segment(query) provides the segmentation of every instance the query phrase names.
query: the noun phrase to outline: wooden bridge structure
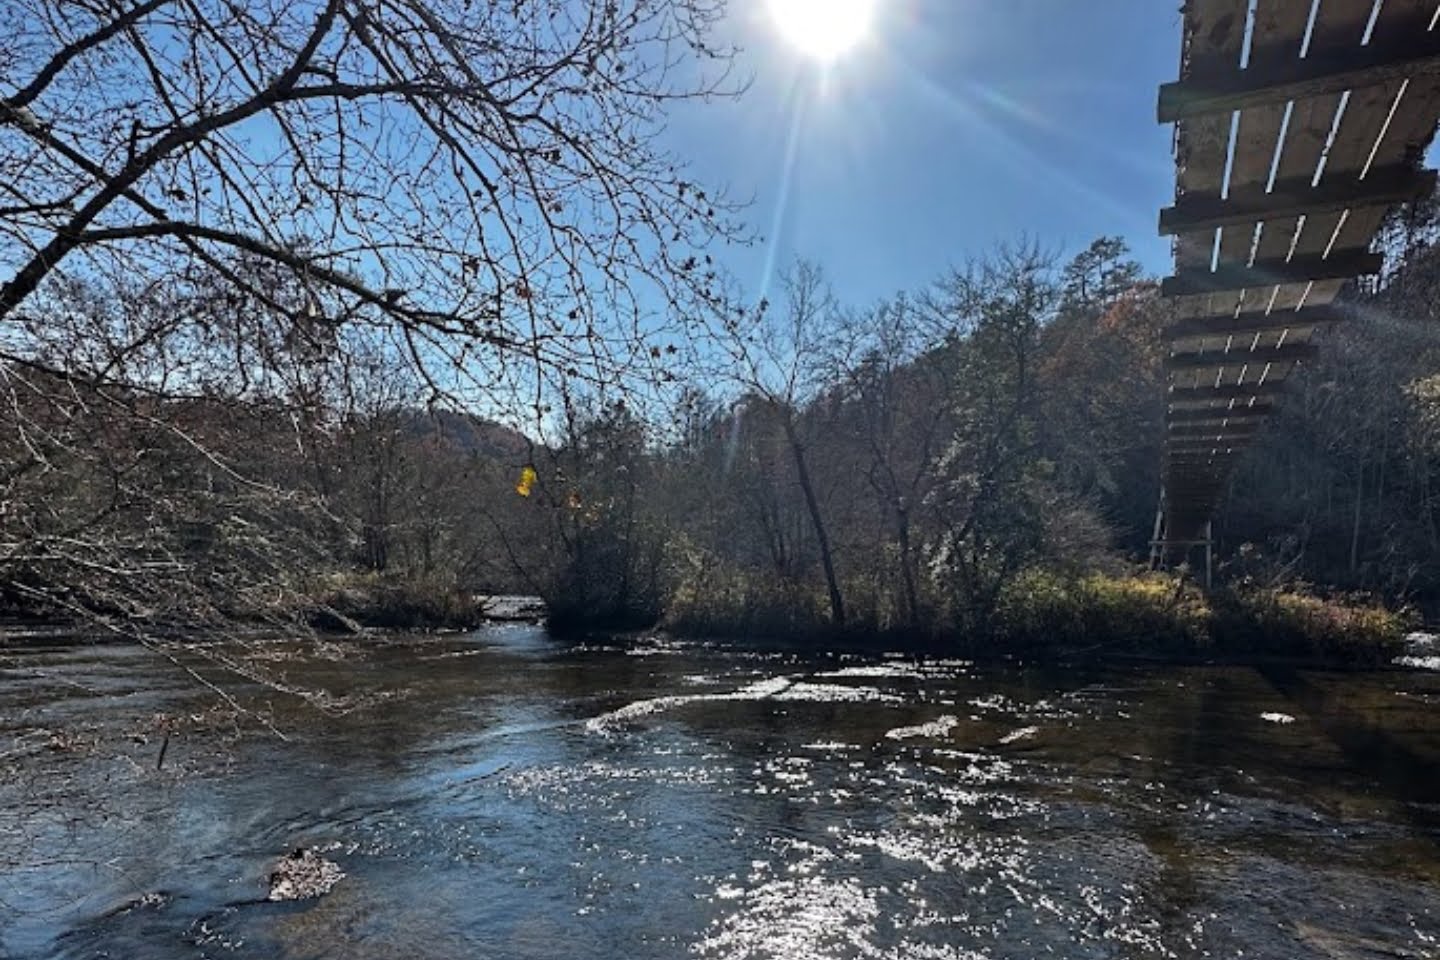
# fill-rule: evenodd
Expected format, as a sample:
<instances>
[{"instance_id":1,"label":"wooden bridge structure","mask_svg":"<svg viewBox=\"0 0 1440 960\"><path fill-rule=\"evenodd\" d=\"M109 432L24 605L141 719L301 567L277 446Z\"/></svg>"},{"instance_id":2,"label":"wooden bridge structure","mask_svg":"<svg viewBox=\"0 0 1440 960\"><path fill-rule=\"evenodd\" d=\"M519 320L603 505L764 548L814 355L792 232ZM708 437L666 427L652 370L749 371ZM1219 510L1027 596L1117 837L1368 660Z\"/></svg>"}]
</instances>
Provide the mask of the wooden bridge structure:
<instances>
[{"instance_id":1,"label":"wooden bridge structure","mask_svg":"<svg viewBox=\"0 0 1440 960\"><path fill-rule=\"evenodd\" d=\"M1436 176L1420 168L1440 115L1440 0L1186 0L1180 79L1160 88L1158 119L1175 125L1176 200L1160 214L1160 233L1174 237L1175 273L1161 284L1174 312L1168 328L1166 441L1152 558L1157 564L1205 546L1209 570L1211 520L1235 465L1285 398L1286 385L1320 348L1316 335L1345 317L1333 303L1347 281L1382 270L1382 256L1372 250L1377 232L1393 205L1434 191Z\"/></svg>"}]
</instances>

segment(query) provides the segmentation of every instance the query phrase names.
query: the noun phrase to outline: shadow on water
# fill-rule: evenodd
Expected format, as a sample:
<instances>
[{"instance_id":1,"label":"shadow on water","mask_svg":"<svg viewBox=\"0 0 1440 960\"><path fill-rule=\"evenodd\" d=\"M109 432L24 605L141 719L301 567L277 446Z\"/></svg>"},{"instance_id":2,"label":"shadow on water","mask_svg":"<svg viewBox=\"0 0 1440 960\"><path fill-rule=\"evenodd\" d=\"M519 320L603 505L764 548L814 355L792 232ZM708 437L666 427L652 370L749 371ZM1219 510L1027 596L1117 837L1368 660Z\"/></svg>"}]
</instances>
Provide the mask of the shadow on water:
<instances>
[{"instance_id":1,"label":"shadow on water","mask_svg":"<svg viewBox=\"0 0 1440 960\"><path fill-rule=\"evenodd\" d=\"M1432 830L1440 828L1440 754L1434 748L1433 724L1406 724L1394 715L1377 716L1374 697L1355 705L1355 697L1338 696L1292 666L1266 665L1259 670L1262 676L1306 715L1342 752L1353 773L1369 780L1388 796L1402 802L1416 823ZM1430 731L1430 750L1406 735L1422 733ZM1384 690L1380 697L1393 701L1393 692ZM1339 674L1336 681L1343 686L1347 675Z\"/></svg>"}]
</instances>

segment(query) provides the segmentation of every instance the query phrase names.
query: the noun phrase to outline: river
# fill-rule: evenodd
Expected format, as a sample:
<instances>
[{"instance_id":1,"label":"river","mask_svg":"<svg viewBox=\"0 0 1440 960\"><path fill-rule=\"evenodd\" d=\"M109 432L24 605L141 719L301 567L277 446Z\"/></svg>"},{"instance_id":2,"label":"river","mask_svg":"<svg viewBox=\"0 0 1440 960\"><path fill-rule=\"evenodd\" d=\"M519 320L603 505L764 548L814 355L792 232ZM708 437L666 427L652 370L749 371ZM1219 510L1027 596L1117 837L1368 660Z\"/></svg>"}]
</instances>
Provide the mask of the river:
<instances>
[{"instance_id":1,"label":"river","mask_svg":"<svg viewBox=\"0 0 1440 960\"><path fill-rule=\"evenodd\" d=\"M87 645L44 635L0 645L0 957L21 958L863 958L1440 958L1440 674L1425 671L1356 673L1232 666L982 664L750 651L678 640L566 645L516 623L459 636L257 643L244 660L288 692L223 674L210 663L123 645ZM345 876L319 899L267 903L268 879L278 857L302 846L335 863ZM183 669L194 668L274 727L245 720Z\"/></svg>"}]
</instances>

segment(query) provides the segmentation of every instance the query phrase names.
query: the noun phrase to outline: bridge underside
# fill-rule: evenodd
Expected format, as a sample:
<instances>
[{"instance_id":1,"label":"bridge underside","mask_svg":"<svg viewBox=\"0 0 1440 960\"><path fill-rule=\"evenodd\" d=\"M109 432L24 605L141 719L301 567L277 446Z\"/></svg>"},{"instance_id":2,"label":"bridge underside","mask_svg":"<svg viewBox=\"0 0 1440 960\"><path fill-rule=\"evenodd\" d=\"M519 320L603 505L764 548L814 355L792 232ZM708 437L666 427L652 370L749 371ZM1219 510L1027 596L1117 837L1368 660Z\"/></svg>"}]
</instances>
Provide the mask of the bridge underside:
<instances>
[{"instance_id":1,"label":"bridge underside","mask_svg":"<svg viewBox=\"0 0 1440 960\"><path fill-rule=\"evenodd\" d=\"M1167 416L1162 505L1156 553L1160 559L1209 540L1208 525L1227 487L1234 464L1259 437L1285 396L1286 384L1317 351L1317 334L1344 320L1345 311L1331 304L1348 280L1380 271L1384 260L1371 250L1378 230L1393 205L1434 191L1435 174L1419 169L1440 115L1440 3L1436 0L1188 0L1184 8L1184 44L1179 81L1161 87L1160 122L1175 123L1176 202L1161 213L1160 232L1174 237L1175 273L1161 287L1173 310L1167 330Z\"/></svg>"}]
</instances>

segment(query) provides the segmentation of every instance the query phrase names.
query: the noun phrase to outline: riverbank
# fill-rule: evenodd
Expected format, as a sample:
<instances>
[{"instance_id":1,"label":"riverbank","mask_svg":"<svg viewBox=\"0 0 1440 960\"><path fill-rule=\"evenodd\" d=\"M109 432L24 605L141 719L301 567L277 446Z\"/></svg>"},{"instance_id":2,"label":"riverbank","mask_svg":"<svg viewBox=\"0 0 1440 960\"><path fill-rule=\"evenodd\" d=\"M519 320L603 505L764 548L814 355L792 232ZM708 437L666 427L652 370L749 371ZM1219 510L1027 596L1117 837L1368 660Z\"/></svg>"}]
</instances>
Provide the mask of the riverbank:
<instances>
[{"instance_id":1,"label":"riverbank","mask_svg":"<svg viewBox=\"0 0 1440 960\"><path fill-rule=\"evenodd\" d=\"M306 611L306 618L313 627L332 633L357 633L366 630L469 630L494 621L537 622L545 617L544 604L538 598L511 594L478 593L435 581L351 574L333 576L312 591L315 598Z\"/></svg>"},{"instance_id":2,"label":"riverbank","mask_svg":"<svg viewBox=\"0 0 1440 960\"><path fill-rule=\"evenodd\" d=\"M821 599L798 589L714 579L707 589L676 589L666 613L644 617L582 616L568 608L547 620L546 604L537 597L474 594L436 583L371 575L338 575L313 585L301 607L267 617L241 616L188 625L112 622L96 636L204 639L237 631L268 633L299 627L331 637L362 636L379 631L470 631L492 622L544 623L554 637L577 642L593 636L644 637L659 633L723 641L749 647L878 655L897 652L922 656L962 656L973 659L1138 659L1172 663L1277 661L1352 668L1382 667L1405 655L1405 637L1418 627L1417 617L1355 596L1325 596L1298 586L1266 587L1245 583L1207 592L1181 577L1159 574L1061 576L1031 571L1007 583L986 616L965 618L931 607L917 626L897 622L894 613L861 607L842 629L830 622ZM23 642L24 631L87 630L86 621L46 613L11 616L12 634Z\"/></svg>"},{"instance_id":3,"label":"riverbank","mask_svg":"<svg viewBox=\"0 0 1440 960\"><path fill-rule=\"evenodd\" d=\"M802 646L874 652L901 650L913 653L975 657L1107 655L1185 661L1277 659L1355 667L1384 666L1405 652L1405 637L1420 625L1408 610L1392 610L1361 596L1324 596L1301 586L1266 587L1245 583L1207 592L1180 576L1157 574L1061 576L1035 571L1017 577L1001 591L984 617L969 617L931 608L917 625L898 624L879 611L863 611L840 629L826 617L819 598L772 588L721 582L709 591L681 591L660 625L678 634L748 641L785 637Z\"/></svg>"}]
</instances>

